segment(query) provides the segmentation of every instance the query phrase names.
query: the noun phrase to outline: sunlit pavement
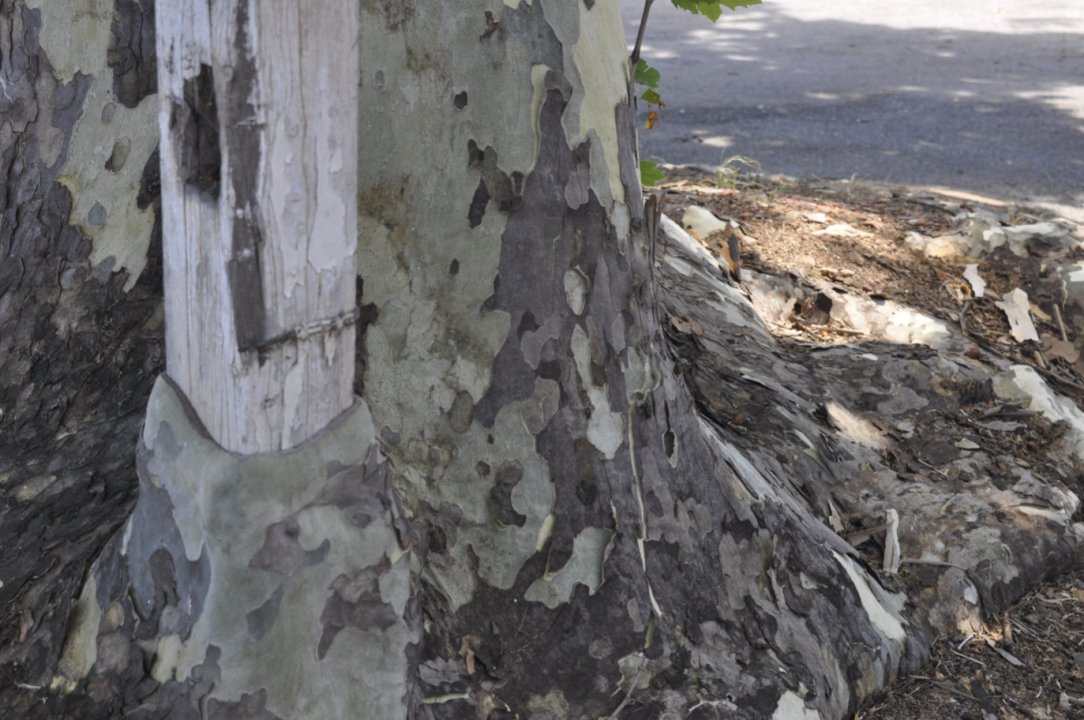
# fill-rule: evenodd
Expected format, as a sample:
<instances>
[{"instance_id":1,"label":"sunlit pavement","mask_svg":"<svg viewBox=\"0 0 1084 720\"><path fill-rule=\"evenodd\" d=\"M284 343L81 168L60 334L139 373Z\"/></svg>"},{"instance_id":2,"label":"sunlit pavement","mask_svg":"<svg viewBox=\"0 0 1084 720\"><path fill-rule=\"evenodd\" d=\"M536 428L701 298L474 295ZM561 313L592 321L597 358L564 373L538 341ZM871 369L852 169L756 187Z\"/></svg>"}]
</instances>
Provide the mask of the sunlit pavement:
<instances>
[{"instance_id":1,"label":"sunlit pavement","mask_svg":"<svg viewBox=\"0 0 1084 720\"><path fill-rule=\"evenodd\" d=\"M716 24L677 10L666 0L656 0L641 55L662 72L661 92L666 105L657 128L640 133L644 155L671 162L714 166L735 154L759 161L764 172L830 179L849 178L948 188L997 198L1035 202L1084 222L1084 0L914 0L905 3L876 0L767 0L760 6L726 13ZM631 43L642 9L642 0L620 0Z\"/></svg>"}]
</instances>

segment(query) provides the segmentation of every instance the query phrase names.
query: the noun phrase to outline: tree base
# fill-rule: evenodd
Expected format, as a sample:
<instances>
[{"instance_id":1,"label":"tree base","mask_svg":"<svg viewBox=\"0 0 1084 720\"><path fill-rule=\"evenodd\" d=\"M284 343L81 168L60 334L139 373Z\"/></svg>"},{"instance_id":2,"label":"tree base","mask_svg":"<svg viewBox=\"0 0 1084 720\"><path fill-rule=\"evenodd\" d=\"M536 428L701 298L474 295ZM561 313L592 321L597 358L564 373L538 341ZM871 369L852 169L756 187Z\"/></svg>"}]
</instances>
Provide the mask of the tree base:
<instances>
[{"instance_id":1,"label":"tree base","mask_svg":"<svg viewBox=\"0 0 1084 720\"><path fill-rule=\"evenodd\" d=\"M408 645L417 639L411 595L412 556L401 549L401 537L409 531L389 484L387 467L380 461L368 409L360 401L315 438L295 450L251 456L232 455L211 442L172 383L160 378L152 392L138 454L140 497L132 518L94 565L78 602L53 689L68 692L85 682L86 706L77 717L109 716L121 710L130 717L257 718L355 718L360 707L375 718L403 717L408 699Z\"/></svg>"}]
</instances>

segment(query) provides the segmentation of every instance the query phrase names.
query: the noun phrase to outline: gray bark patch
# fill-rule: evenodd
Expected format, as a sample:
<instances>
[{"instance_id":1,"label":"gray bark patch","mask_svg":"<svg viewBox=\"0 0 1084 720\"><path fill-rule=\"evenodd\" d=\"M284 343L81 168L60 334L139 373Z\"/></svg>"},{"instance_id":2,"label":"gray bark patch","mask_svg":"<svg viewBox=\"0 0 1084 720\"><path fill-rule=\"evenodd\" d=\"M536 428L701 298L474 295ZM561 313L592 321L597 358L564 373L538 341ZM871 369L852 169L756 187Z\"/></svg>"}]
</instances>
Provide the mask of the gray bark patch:
<instances>
[{"instance_id":1,"label":"gray bark patch","mask_svg":"<svg viewBox=\"0 0 1084 720\"><path fill-rule=\"evenodd\" d=\"M186 638L201 614L211 578L210 562L205 550L196 561L189 561L185 556L183 543L174 518L174 507L167 493L149 480L150 474L146 467L147 453L142 450L137 455L142 477L149 479L141 483L140 494L141 500L131 518L127 552L134 609L142 620L141 631L146 637L165 631L158 623L168 607L172 626L168 632ZM107 586L117 579L102 576L98 586ZM167 428L163 428L163 440L171 436Z\"/></svg>"},{"instance_id":2,"label":"gray bark patch","mask_svg":"<svg viewBox=\"0 0 1084 720\"><path fill-rule=\"evenodd\" d=\"M145 98L157 92L155 21L155 0L115 0L113 15L110 28L111 35L106 62L113 72L113 91L118 100L127 107L134 108Z\"/></svg>"},{"instance_id":3,"label":"gray bark patch","mask_svg":"<svg viewBox=\"0 0 1084 720\"><path fill-rule=\"evenodd\" d=\"M328 598L321 616L323 632L317 647L317 657L323 660L339 632L348 626L362 630L373 628L384 630L395 625L400 619L394 608L382 599L379 584L380 577L386 571L387 567L374 567L357 572L352 575L340 575L332 585L332 593Z\"/></svg>"},{"instance_id":4,"label":"gray bark patch","mask_svg":"<svg viewBox=\"0 0 1084 720\"><path fill-rule=\"evenodd\" d=\"M243 694L237 702L225 702L212 698L207 702L207 720L285 720L266 709L267 697L267 691L262 689L254 693Z\"/></svg>"},{"instance_id":5,"label":"gray bark patch","mask_svg":"<svg viewBox=\"0 0 1084 720\"><path fill-rule=\"evenodd\" d=\"M523 468L517 463L502 463L495 472L494 484L489 494L489 510L496 521L504 525L523 526L528 518L514 509L512 499L512 493L523 477Z\"/></svg>"},{"instance_id":6,"label":"gray bark patch","mask_svg":"<svg viewBox=\"0 0 1084 720\"><path fill-rule=\"evenodd\" d=\"M250 561L250 567L266 569L284 576L290 574L300 567L318 564L326 557L329 549L329 543L326 541L313 550L304 550L298 539L300 532L296 519L292 518L273 524L267 529L264 543Z\"/></svg>"},{"instance_id":7,"label":"gray bark patch","mask_svg":"<svg viewBox=\"0 0 1084 720\"><path fill-rule=\"evenodd\" d=\"M258 641L264 638L279 617L279 610L285 590L285 585L279 585L268 600L258 608L246 614L246 620L249 633L254 639Z\"/></svg>"},{"instance_id":8,"label":"gray bark patch","mask_svg":"<svg viewBox=\"0 0 1084 720\"><path fill-rule=\"evenodd\" d=\"M473 228L481 224L487 206L491 197L484 179L480 180L468 211L468 222L470 227Z\"/></svg>"},{"instance_id":9,"label":"gray bark patch","mask_svg":"<svg viewBox=\"0 0 1084 720\"><path fill-rule=\"evenodd\" d=\"M467 431L471 425L473 410L473 401L469 393L465 391L461 391L457 394L449 413L449 420L453 430L459 433L463 433Z\"/></svg>"}]
</instances>

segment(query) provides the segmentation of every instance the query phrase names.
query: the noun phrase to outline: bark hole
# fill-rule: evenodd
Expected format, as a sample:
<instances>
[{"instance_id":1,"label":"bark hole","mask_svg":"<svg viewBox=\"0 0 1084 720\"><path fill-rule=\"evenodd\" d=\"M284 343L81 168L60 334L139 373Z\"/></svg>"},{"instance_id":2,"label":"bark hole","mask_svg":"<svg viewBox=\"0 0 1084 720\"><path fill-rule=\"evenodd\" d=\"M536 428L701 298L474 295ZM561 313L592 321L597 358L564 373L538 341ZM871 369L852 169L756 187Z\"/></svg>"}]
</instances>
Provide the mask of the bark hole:
<instances>
[{"instance_id":1,"label":"bark hole","mask_svg":"<svg viewBox=\"0 0 1084 720\"><path fill-rule=\"evenodd\" d=\"M187 184L194 187L204 196L216 201L219 192L221 173L221 153L219 139L219 118L216 101L212 67L202 64L198 75L185 81L183 92L184 107L174 107L174 123L179 121L184 124L178 130L181 155L180 164Z\"/></svg>"},{"instance_id":2,"label":"bark hole","mask_svg":"<svg viewBox=\"0 0 1084 720\"><path fill-rule=\"evenodd\" d=\"M808 298L803 301L796 301L795 313L811 323L820 324L827 324L830 320L830 316L833 305L832 299L827 295L820 291L814 298Z\"/></svg>"},{"instance_id":3,"label":"bark hole","mask_svg":"<svg viewBox=\"0 0 1084 720\"><path fill-rule=\"evenodd\" d=\"M468 94L465 90L464 92L458 93L454 98L454 104L457 109L461 109L465 108L468 104Z\"/></svg>"}]
</instances>

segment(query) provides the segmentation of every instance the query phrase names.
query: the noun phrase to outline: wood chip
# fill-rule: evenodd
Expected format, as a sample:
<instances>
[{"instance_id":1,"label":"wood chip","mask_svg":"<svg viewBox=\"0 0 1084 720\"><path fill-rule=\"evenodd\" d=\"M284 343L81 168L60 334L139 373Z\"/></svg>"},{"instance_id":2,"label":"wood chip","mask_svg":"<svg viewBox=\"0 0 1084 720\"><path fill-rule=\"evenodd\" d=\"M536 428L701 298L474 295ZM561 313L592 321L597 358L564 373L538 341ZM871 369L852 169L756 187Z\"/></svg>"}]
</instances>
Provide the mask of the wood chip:
<instances>
[{"instance_id":1,"label":"wood chip","mask_svg":"<svg viewBox=\"0 0 1084 720\"><path fill-rule=\"evenodd\" d=\"M983 298L985 293L986 281L978 274L978 264L967 264L962 277L969 283L975 298Z\"/></svg>"},{"instance_id":2,"label":"wood chip","mask_svg":"<svg viewBox=\"0 0 1084 720\"><path fill-rule=\"evenodd\" d=\"M840 223L831 225L825 228L813 232L813 236L828 236L845 238L848 237L863 237L868 235L869 233L857 229L846 223Z\"/></svg>"},{"instance_id":3,"label":"wood chip","mask_svg":"<svg viewBox=\"0 0 1084 720\"><path fill-rule=\"evenodd\" d=\"M1042 335L1042 342L1044 350L1050 358L1059 358L1064 360L1070 364L1075 364L1080 358L1080 351L1071 343L1047 334Z\"/></svg>"},{"instance_id":4,"label":"wood chip","mask_svg":"<svg viewBox=\"0 0 1084 720\"><path fill-rule=\"evenodd\" d=\"M1009 663L1015 667L1025 667L1025 664L1009 652L998 646L997 646L993 640L988 639L986 642L988 646Z\"/></svg>"},{"instance_id":5,"label":"wood chip","mask_svg":"<svg viewBox=\"0 0 1084 720\"><path fill-rule=\"evenodd\" d=\"M1004 311L1009 323L1013 338L1019 343L1027 341L1040 341L1031 317L1027 292L1019 288L1015 289L1004 296L1004 300L995 304Z\"/></svg>"},{"instance_id":6,"label":"wood chip","mask_svg":"<svg viewBox=\"0 0 1084 720\"><path fill-rule=\"evenodd\" d=\"M704 332L703 326L694 318L685 318L673 316L670 319L672 326L680 332L687 335L703 336Z\"/></svg>"}]
</instances>

